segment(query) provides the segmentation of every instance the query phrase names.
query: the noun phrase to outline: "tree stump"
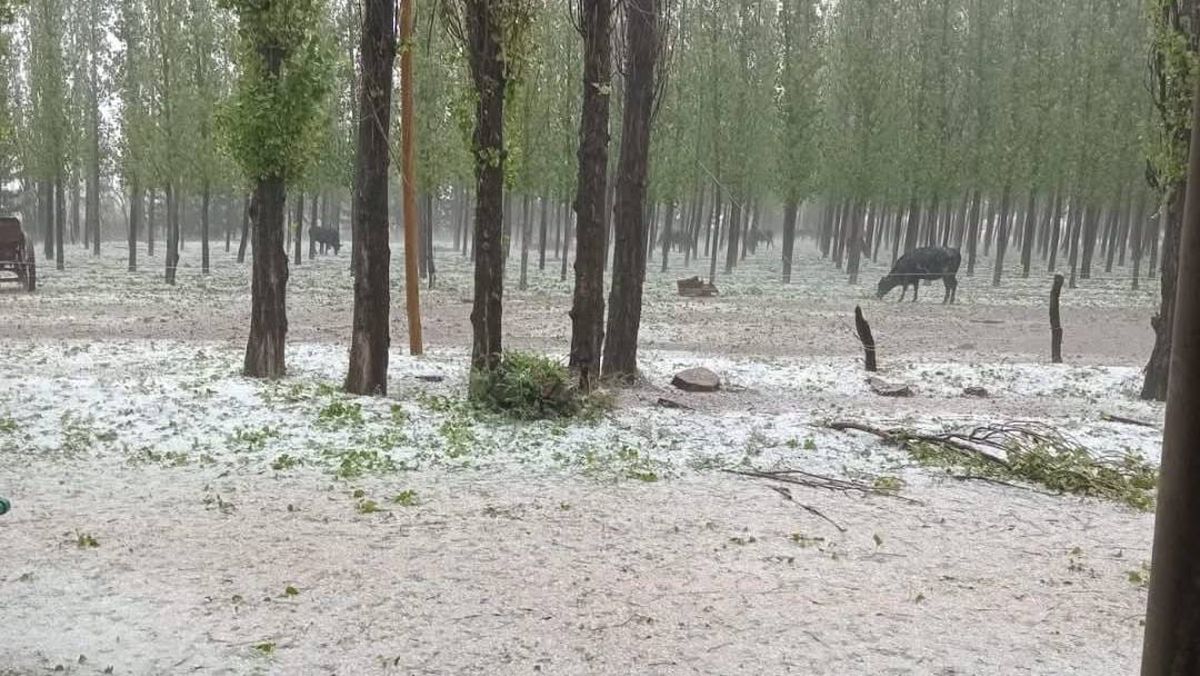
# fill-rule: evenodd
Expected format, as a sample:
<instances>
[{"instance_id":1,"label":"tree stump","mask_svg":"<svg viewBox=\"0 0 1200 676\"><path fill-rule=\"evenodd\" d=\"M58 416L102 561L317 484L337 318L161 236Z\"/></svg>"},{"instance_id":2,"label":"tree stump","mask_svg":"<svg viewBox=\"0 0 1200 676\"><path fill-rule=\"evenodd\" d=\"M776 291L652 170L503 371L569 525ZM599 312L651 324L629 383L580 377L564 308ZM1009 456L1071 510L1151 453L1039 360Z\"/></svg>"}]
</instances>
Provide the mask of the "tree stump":
<instances>
[{"instance_id":1,"label":"tree stump","mask_svg":"<svg viewBox=\"0 0 1200 676\"><path fill-rule=\"evenodd\" d=\"M1052 363L1062 363L1061 349L1063 334L1060 316L1060 297L1064 281L1063 275L1056 273L1050 296L1050 317L1051 337Z\"/></svg>"},{"instance_id":2,"label":"tree stump","mask_svg":"<svg viewBox=\"0 0 1200 676\"><path fill-rule=\"evenodd\" d=\"M857 334L863 346L865 353L865 369L869 372L877 372L875 343L871 331L870 327L864 317L860 306L856 306L855 311L855 321Z\"/></svg>"}]
</instances>

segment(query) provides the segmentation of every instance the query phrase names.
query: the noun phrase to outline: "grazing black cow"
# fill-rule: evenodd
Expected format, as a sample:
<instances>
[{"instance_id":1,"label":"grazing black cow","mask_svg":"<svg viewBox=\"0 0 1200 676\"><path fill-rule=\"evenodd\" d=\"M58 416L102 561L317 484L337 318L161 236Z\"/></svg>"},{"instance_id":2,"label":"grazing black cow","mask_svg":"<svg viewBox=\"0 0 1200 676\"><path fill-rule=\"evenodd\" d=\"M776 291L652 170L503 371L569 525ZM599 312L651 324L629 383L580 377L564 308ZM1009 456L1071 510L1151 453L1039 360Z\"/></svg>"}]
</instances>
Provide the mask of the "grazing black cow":
<instances>
[{"instance_id":1,"label":"grazing black cow","mask_svg":"<svg viewBox=\"0 0 1200 676\"><path fill-rule=\"evenodd\" d=\"M903 301L910 284L914 289L913 303L917 301L920 280L942 279L945 289L943 303L953 303L956 299L957 280L956 275L961 263L961 254L957 249L942 247L925 247L913 250L902 256L895 264L889 274L881 279L878 285L878 298L882 299L896 286L903 286L900 301Z\"/></svg>"},{"instance_id":2,"label":"grazing black cow","mask_svg":"<svg viewBox=\"0 0 1200 676\"><path fill-rule=\"evenodd\" d=\"M340 249L340 235L337 228L323 227L309 227L310 243L310 253L315 250L317 245L320 244L320 253L325 254L329 248L333 250L335 255L339 253Z\"/></svg>"},{"instance_id":3,"label":"grazing black cow","mask_svg":"<svg viewBox=\"0 0 1200 676\"><path fill-rule=\"evenodd\" d=\"M751 230L747 234L747 243L751 251L755 252L759 244L765 244L768 250L773 247L773 231L769 230L760 230L756 228Z\"/></svg>"}]
</instances>

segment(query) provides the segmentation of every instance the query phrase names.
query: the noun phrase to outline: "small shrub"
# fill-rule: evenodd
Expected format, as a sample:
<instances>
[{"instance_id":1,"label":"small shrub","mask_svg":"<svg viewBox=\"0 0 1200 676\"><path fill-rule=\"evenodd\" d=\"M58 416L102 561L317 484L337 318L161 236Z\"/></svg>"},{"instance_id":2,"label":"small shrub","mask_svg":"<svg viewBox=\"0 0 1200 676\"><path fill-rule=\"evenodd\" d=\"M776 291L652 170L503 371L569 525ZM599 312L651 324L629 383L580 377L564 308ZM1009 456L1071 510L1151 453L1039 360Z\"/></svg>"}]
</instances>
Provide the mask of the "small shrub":
<instances>
[{"instance_id":1,"label":"small shrub","mask_svg":"<svg viewBox=\"0 0 1200 676\"><path fill-rule=\"evenodd\" d=\"M394 496L391 500L391 503L406 507L411 507L419 504L419 499L415 490L407 489Z\"/></svg>"},{"instance_id":2,"label":"small shrub","mask_svg":"<svg viewBox=\"0 0 1200 676\"><path fill-rule=\"evenodd\" d=\"M368 500L363 500L357 503L356 508L359 513L364 514L371 514L380 511L378 504L373 500L366 499Z\"/></svg>"},{"instance_id":3,"label":"small shrub","mask_svg":"<svg viewBox=\"0 0 1200 676\"><path fill-rule=\"evenodd\" d=\"M486 410L520 420L532 420L574 417L584 411L586 399L575 387L570 374L565 366L546 357L518 352L505 353L493 372L476 371L471 375L470 398L475 404Z\"/></svg>"},{"instance_id":4,"label":"small shrub","mask_svg":"<svg viewBox=\"0 0 1200 676\"><path fill-rule=\"evenodd\" d=\"M363 422L361 404L346 402L342 400L334 400L321 409L318 414L318 422L326 427L337 428L360 424Z\"/></svg>"},{"instance_id":5,"label":"small shrub","mask_svg":"<svg viewBox=\"0 0 1200 676\"><path fill-rule=\"evenodd\" d=\"M82 549L99 548L99 541L90 533L84 533L76 530L76 544L78 548Z\"/></svg>"},{"instance_id":6,"label":"small shrub","mask_svg":"<svg viewBox=\"0 0 1200 676\"><path fill-rule=\"evenodd\" d=\"M271 468L274 470L279 471L293 468L299 465L302 462L297 458L285 453L277 457L272 463Z\"/></svg>"}]
</instances>

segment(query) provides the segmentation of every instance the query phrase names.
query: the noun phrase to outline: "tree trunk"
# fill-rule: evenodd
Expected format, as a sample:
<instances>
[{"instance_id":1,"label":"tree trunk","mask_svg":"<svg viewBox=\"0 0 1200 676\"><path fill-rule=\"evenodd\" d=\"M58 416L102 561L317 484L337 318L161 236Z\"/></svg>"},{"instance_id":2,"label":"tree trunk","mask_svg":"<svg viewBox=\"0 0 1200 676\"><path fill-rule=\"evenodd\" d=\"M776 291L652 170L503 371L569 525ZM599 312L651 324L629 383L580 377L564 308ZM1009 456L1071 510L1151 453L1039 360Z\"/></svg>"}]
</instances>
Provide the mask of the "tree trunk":
<instances>
[{"instance_id":1,"label":"tree trunk","mask_svg":"<svg viewBox=\"0 0 1200 676\"><path fill-rule=\"evenodd\" d=\"M167 284L174 285L176 281L176 276L179 258L179 244L178 240L179 230L177 226L179 210L178 206L179 198L173 183L168 183L165 190L167 215L166 250L164 261L164 277Z\"/></svg>"},{"instance_id":2,"label":"tree trunk","mask_svg":"<svg viewBox=\"0 0 1200 676\"><path fill-rule=\"evenodd\" d=\"M241 232L237 256L237 261L239 264L244 263L246 251L249 240L251 222L250 207L250 200L244 197L243 200Z\"/></svg>"},{"instance_id":3,"label":"tree trunk","mask_svg":"<svg viewBox=\"0 0 1200 676\"><path fill-rule=\"evenodd\" d=\"M70 200L71 204L70 235L71 244L75 245L79 240L81 217L81 199L80 182L74 177L70 178L71 192ZM83 249L90 248L91 240L90 220L85 226L83 234Z\"/></svg>"},{"instance_id":4,"label":"tree trunk","mask_svg":"<svg viewBox=\"0 0 1200 676\"><path fill-rule=\"evenodd\" d=\"M609 305L607 337L603 352L603 373L610 378L633 379L637 374L637 354L646 263L647 230L646 217L646 188L649 165L650 136L655 94L656 65L659 49L658 29L659 0L628 0L625 24L625 42L627 54L621 143L615 192L613 282Z\"/></svg>"},{"instance_id":5,"label":"tree trunk","mask_svg":"<svg viewBox=\"0 0 1200 676\"><path fill-rule=\"evenodd\" d=\"M1088 206L1084 213L1084 222L1082 232L1082 256L1079 279L1091 279L1091 267L1098 236L1100 215L1099 209L1093 206Z\"/></svg>"},{"instance_id":6,"label":"tree trunk","mask_svg":"<svg viewBox=\"0 0 1200 676\"><path fill-rule=\"evenodd\" d=\"M1077 288L1079 248L1080 233L1084 216L1084 210L1079 203L1079 198L1072 199L1071 212L1068 233L1068 239L1070 275L1068 286L1072 289Z\"/></svg>"},{"instance_id":7,"label":"tree trunk","mask_svg":"<svg viewBox=\"0 0 1200 676\"><path fill-rule=\"evenodd\" d=\"M1028 199L1024 219L1022 242L1021 264L1022 268L1022 278L1029 278L1032 264L1033 245L1035 241L1036 213L1036 195L1031 187Z\"/></svg>"},{"instance_id":8,"label":"tree trunk","mask_svg":"<svg viewBox=\"0 0 1200 676\"><path fill-rule=\"evenodd\" d=\"M1057 257L1060 246L1062 205L1062 191L1060 189L1056 191L1048 218L1050 232L1048 246L1047 246L1049 258L1048 265L1048 272L1053 273L1055 272Z\"/></svg>"},{"instance_id":9,"label":"tree trunk","mask_svg":"<svg viewBox=\"0 0 1200 676\"><path fill-rule=\"evenodd\" d=\"M675 200L669 200L667 206L667 212L660 235L662 255L661 262L661 272L665 273L668 269L670 244L673 238L674 230L675 209L676 205Z\"/></svg>"},{"instance_id":10,"label":"tree trunk","mask_svg":"<svg viewBox=\"0 0 1200 676\"><path fill-rule=\"evenodd\" d=\"M251 323L244 363L243 372L247 377L278 378L285 375L284 349L288 326L286 312L286 288L288 277L288 263L284 242L286 194L284 182L281 177L269 176L257 179L250 209L254 224L252 229L253 245Z\"/></svg>"},{"instance_id":11,"label":"tree trunk","mask_svg":"<svg viewBox=\"0 0 1200 676\"><path fill-rule=\"evenodd\" d=\"M148 202L147 241L148 256L153 256L155 248L155 231L157 226L156 221L156 197L154 189L147 192Z\"/></svg>"},{"instance_id":12,"label":"tree trunk","mask_svg":"<svg viewBox=\"0 0 1200 676\"><path fill-rule=\"evenodd\" d=\"M422 253L428 286L432 289L436 282L436 267L434 257L434 230L435 204L432 192L427 192L424 197L424 210L426 217L422 219L424 232L421 239L422 247Z\"/></svg>"},{"instance_id":13,"label":"tree trunk","mask_svg":"<svg viewBox=\"0 0 1200 676\"><path fill-rule=\"evenodd\" d=\"M301 190L296 192L295 202L294 225L291 232L294 239L293 244L293 261L294 265L299 266L302 261L302 244L304 228L304 204L305 206L304 194Z\"/></svg>"},{"instance_id":14,"label":"tree trunk","mask_svg":"<svg viewBox=\"0 0 1200 676\"><path fill-rule=\"evenodd\" d=\"M731 209L729 222L726 228L727 235L726 252L726 258L724 272L727 276L731 274L738 260L738 240L741 228L742 212L742 204L732 195L730 199Z\"/></svg>"},{"instance_id":15,"label":"tree trunk","mask_svg":"<svg viewBox=\"0 0 1200 676\"><path fill-rule=\"evenodd\" d=\"M64 178L61 172L56 178L54 186L54 203L55 254L56 270L64 270L64 243L66 212Z\"/></svg>"},{"instance_id":16,"label":"tree trunk","mask_svg":"<svg viewBox=\"0 0 1200 676\"><path fill-rule=\"evenodd\" d=\"M201 204L201 236L202 274L210 274L210 248L209 244L210 228L210 200L211 198L209 181L205 180L202 187Z\"/></svg>"},{"instance_id":17,"label":"tree trunk","mask_svg":"<svg viewBox=\"0 0 1200 676\"><path fill-rule=\"evenodd\" d=\"M45 259L52 260L56 257L54 207L54 185L52 181L46 180L39 182L39 204L41 208L40 213L42 220L41 226L44 242L43 254Z\"/></svg>"},{"instance_id":18,"label":"tree trunk","mask_svg":"<svg viewBox=\"0 0 1200 676\"><path fill-rule=\"evenodd\" d=\"M473 332L472 363L474 370L491 372L499 363L502 352L503 277L505 254L502 238L504 159L503 127L506 79L505 57L499 39L501 30L498 4L487 0L465 0L469 58L476 95L476 125L473 142L475 150L476 197L474 302L471 317ZM597 83L601 80L585 78L585 82ZM604 44L608 44L606 30Z\"/></svg>"},{"instance_id":19,"label":"tree trunk","mask_svg":"<svg viewBox=\"0 0 1200 676\"><path fill-rule=\"evenodd\" d=\"M782 280L784 284L790 284L791 280L794 247L798 213L798 204L796 199L791 198L785 203L782 239Z\"/></svg>"},{"instance_id":20,"label":"tree trunk","mask_svg":"<svg viewBox=\"0 0 1200 676\"><path fill-rule=\"evenodd\" d=\"M975 189L972 194L971 205L968 215L967 232L968 264L966 273L968 277L973 276L975 268L977 257L981 209L981 193L979 189Z\"/></svg>"},{"instance_id":21,"label":"tree trunk","mask_svg":"<svg viewBox=\"0 0 1200 676\"><path fill-rule=\"evenodd\" d=\"M1131 288L1135 291L1139 289L1141 265L1142 260L1146 226L1146 212L1147 194L1145 190L1139 190L1137 201L1136 214L1130 228L1131 252L1133 263L1131 276L1132 280Z\"/></svg>"},{"instance_id":22,"label":"tree trunk","mask_svg":"<svg viewBox=\"0 0 1200 676\"><path fill-rule=\"evenodd\" d=\"M137 272L137 244L138 232L142 225L144 202L144 192L137 179L133 178L131 182L131 188L130 209L128 229L128 272Z\"/></svg>"},{"instance_id":23,"label":"tree trunk","mask_svg":"<svg viewBox=\"0 0 1200 676\"><path fill-rule=\"evenodd\" d=\"M606 201L607 197L608 129L611 84L611 24L612 6L610 0L581 0L582 15L580 19L584 45L583 99L580 126L579 162L575 210L577 215L575 283L571 312L572 328L569 365L585 392L595 386L599 380L604 333L604 276L606 245Z\"/></svg>"},{"instance_id":24,"label":"tree trunk","mask_svg":"<svg viewBox=\"0 0 1200 676\"><path fill-rule=\"evenodd\" d=\"M1166 401L1167 396L1172 346L1173 323L1175 311L1178 264L1185 197L1183 185L1177 185L1168 199L1165 216L1166 232L1162 244L1161 300L1159 311L1150 321L1155 333L1155 343L1148 363L1145 369L1141 398L1148 400ZM1193 292L1193 288L1185 287L1184 292ZM1194 223L1189 223L1189 228L1194 227Z\"/></svg>"},{"instance_id":25,"label":"tree trunk","mask_svg":"<svg viewBox=\"0 0 1200 676\"><path fill-rule=\"evenodd\" d=\"M846 227L846 244L848 248L846 270L850 285L856 285L858 281L861 253L863 209L863 202L856 200L849 209L850 214Z\"/></svg>"},{"instance_id":26,"label":"tree trunk","mask_svg":"<svg viewBox=\"0 0 1200 676\"><path fill-rule=\"evenodd\" d=\"M1141 673L1147 676L1194 674L1200 672L1200 653L1197 649L1197 638L1200 634L1200 614L1197 610L1200 574L1200 465L1196 461L1196 442L1200 435L1200 416L1195 415L1200 402L1200 302L1194 293L1200 286L1200 93L1195 94L1186 196L1172 199L1172 204L1186 201L1186 211L1168 227L1167 240L1174 243L1164 244L1164 294L1168 280L1176 297L1165 310L1166 327L1171 333L1170 365L1175 374L1170 378L1158 489L1152 561ZM1174 186L1174 193L1184 193L1182 186Z\"/></svg>"},{"instance_id":27,"label":"tree trunk","mask_svg":"<svg viewBox=\"0 0 1200 676\"><path fill-rule=\"evenodd\" d=\"M522 202L521 225L521 252L519 282L519 289L525 291L528 287L529 242L532 230L531 223L531 201L531 197L528 193L523 196Z\"/></svg>"},{"instance_id":28,"label":"tree trunk","mask_svg":"<svg viewBox=\"0 0 1200 676\"><path fill-rule=\"evenodd\" d=\"M910 201L908 222L904 240L904 254L912 251L916 246L918 241L919 227L921 220L921 209L919 200L914 196Z\"/></svg>"},{"instance_id":29,"label":"tree trunk","mask_svg":"<svg viewBox=\"0 0 1200 676\"><path fill-rule=\"evenodd\" d=\"M390 340L390 256L388 203L389 189L389 133L396 37L394 16L395 4L392 0L367 0L365 4L359 54L363 86L360 88L354 199L356 203L352 252L354 274L354 303L349 364L344 389L352 394L386 395Z\"/></svg>"},{"instance_id":30,"label":"tree trunk","mask_svg":"<svg viewBox=\"0 0 1200 676\"><path fill-rule=\"evenodd\" d=\"M711 234L710 238L711 242L710 270L709 283L715 283L715 276L721 229L721 220L723 191L719 183L715 190L714 203L712 213L712 223L710 227Z\"/></svg>"},{"instance_id":31,"label":"tree trunk","mask_svg":"<svg viewBox=\"0 0 1200 676\"><path fill-rule=\"evenodd\" d=\"M563 211L563 239L560 264L560 282L565 282L567 277L567 271L570 258L573 225L571 215L574 211L568 207Z\"/></svg>"},{"instance_id":32,"label":"tree trunk","mask_svg":"<svg viewBox=\"0 0 1200 676\"><path fill-rule=\"evenodd\" d=\"M549 199L544 196L540 199L539 239L538 243L539 249L539 263L538 267L539 271L544 271L545 269L548 234L548 211Z\"/></svg>"},{"instance_id":33,"label":"tree trunk","mask_svg":"<svg viewBox=\"0 0 1200 676\"><path fill-rule=\"evenodd\" d=\"M1006 185L1003 192L1001 202L999 221L996 227L997 231L996 254L993 266L993 276L992 285L996 287L1000 286L1003 272L1004 259L1008 242L1008 231L1011 203L1011 187Z\"/></svg>"}]
</instances>

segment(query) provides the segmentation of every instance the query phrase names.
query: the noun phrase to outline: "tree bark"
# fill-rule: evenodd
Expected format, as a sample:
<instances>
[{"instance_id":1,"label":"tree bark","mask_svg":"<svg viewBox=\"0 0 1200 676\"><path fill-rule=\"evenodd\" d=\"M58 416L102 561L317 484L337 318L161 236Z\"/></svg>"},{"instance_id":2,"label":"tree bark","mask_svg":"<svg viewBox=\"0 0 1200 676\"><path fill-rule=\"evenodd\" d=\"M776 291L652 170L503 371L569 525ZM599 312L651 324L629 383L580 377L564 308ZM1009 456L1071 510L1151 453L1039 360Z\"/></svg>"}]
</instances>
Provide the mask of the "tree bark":
<instances>
[{"instance_id":1,"label":"tree bark","mask_svg":"<svg viewBox=\"0 0 1200 676\"><path fill-rule=\"evenodd\" d=\"M655 93L656 64L659 50L658 28L659 0L626 0L629 4L625 19L625 41L628 62L625 77L624 107L621 142L615 194L613 280L609 306L607 341L604 345L603 374L610 378L633 379L637 374L637 354L646 263L647 227L646 221L646 187L649 168L650 136Z\"/></svg>"},{"instance_id":2,"label":"tree bark","mask_svg":"<svg viewBox=\"0 0 1200 676\"><path fill-rule=\"evenodd\" d=\"M164 277L167 284L175 285L179 257L179 236L178 219L179 211L178 206L179 198L173 183L168 183L165 192L166 199L167 223L166 227L167 231L166 251L164 259Z\"/></svg>"},{"instance_id":3,"label":"tree bark","mask_svg":"<svg viewBox=\"0 0 1200 676\"><path fill-rule=\"evenodd\" d=\"M849 284L856 285L858 281L861 253L863 210L863 201L855 200L849 208L849 218L845 227L846 231L847 261L846 268Z\"/></svg>"},{"instance_id":4,"label":"tree bark","mask_svg":"<svg viewBox=\"0 0 1200 676\"><path fill-rule=\"evenodd\" d=\"M1022 267L1022 278L1029 278L1032 264L1033 245L1035 241L1036 213L1036 193L1031 189L1029 193L1024 218L1022 241L1021 263Z\"/></svg>"},{"instance_id":5,"label":"tree bark","mask_svg":"<svg viewBox=\"0 0 1200 676\"><path fill-rule=\"evenodd\" d=\"M784 208L784 217L782 239L782 280L784 284L790 284L792 270L794 247L799 205L795 198L788 198Z\"/></svg>"},{"instance_id":6,"label":"tree bark","mask_svg":"<svg viewBox=\"0 0 1200 676\"><path fill-rule=\"evenodd\" d=\"M1200 651L1196 648L1200 631L1200 531L1200 467L1196 454L1196 441L1200 436L1200 416L1195 415L1200 402L1200 305L1195 292L1200 286L1200 93L1195 94L1185 208L1178 227L1168 227L1168 240L1174 240L1169 253L1164 245L1164 295L1169 281L1175 300L1165 304L1165 329L1171 332L1170 372L1155 525L1155 532L1141 674L1145 676L1162 676L1200 673ZM1172 205L1185 199L1171 199Z\"/></svg>"},{"instance_id":7,"label":"tree bark","mask_svg":"<svg viewBox=\"0 0 1200 676\"><path fill-rule=\"evenodd\" d=\"M856 331L864 350L864 362L865 370L869 372L877 372L876 351L876 345L869 324L865 319L860 306L856 306L855 311L855 319Z\"/></svg>"},{"instance_id":8,"label":"tree bark","mask_svg":"<svg viewBox=\"0 0 1200 676\"><path fill-rule=\"evenodd\" d=\"M40 215L42 219L41 227L44 241L43 255L46 260L54 260L56 253L55 241L54 200L54 191L53 182L49 180L39 181L39 195Z\"/></svg>"},{"instance_id":9,"label":"tree bark","mask_svg":"<svg viewBox=\"0 0 1200 676\"><path fill-rule=\"evenodd\" d=\"M61 170L55 180L54 189L54 219L55 241L55 261L57 270L63 270L65 265L64 256L64 243L66 212L64 178Z\"/></svg>"},{"instance_id":10,"label":"tree bark","mask_svg":"<svg viewBox=\"0 0 1200 676\"><path fill-rule=\"evenodd\" d=\"M202 274L210 274L210 247L209 243L210 231L210 200L211 198L209 181L205 180L202 187L201 204L201 236Z\"/></svg>"},{"instance_id":11,"label":"tree bark","mask_svg":"<svg viewBox=\"0 0 1200 676\"><path fill-rule=\"evenodd\" d=\"M144 192L137 178L132 178L130 188L130 211L128 227L128 272L137 272L137 253L138 233L142 225L144 202Z\"/></svg>"},{"instance_id":12,"label":"tree bark","mask_svg":"<svg viewBox=\"0 0 1200 676\"><path fill-rule=\"evenodd\" d=\"M996 287L1000 286L1003 272L1004 259L1008 243L1008 232L1011 202L1011 187L1006 185L1002 194L999 221L995 227L997 231L996 254L993 265L993 276L992 285Z\"/></svg>"},{"instance_id":13,"label":"tree bark","mask_svg":"<svg viewBox=\"0 0 1200 676\"><path fill-rule=\"evenodd\" d=\"M148 256L153 256L155 249L156 211L156 198L155 191L152 189L147 192L148 202L147 239Z\"/></svg>"},{"instance_id":14,"label":"tree bark","mask_svg":"<svg viewBox=\"0 0 1200 676\"><path fill-rule=\"evenodd\" d=\"M973 276L977 257L981 209L981 193L979 189L974 189L972 196L967 225L967 242L968 254L967 277Z\"/></svg>"},{"instance_id":15,"label":"tree bark","mask_svg":"<svg viewBox=\"0 0 1200 676\"><path fill-rule=\"evenodd\" d=\"M539 255L538 267L539 271L544 271L545 267L548 236L549 219L548 208L549 200L544 196L540 198L539 233L538 241Z\"/></svg>"},{"instance_id":16,"label":"tree bark","mask_svg":"<svg viewBox=\"0 0 1200 676\"><path fill-rule=\"evenodd\" d=\"M305 201L303 191L297 191L295 201L294 226L292 230L293 242L293 261L294 265L299 266L302 262L302 250L304 226L304 209Z\"/></svg>"},{"instance_id":17,"label":"tree bark","mask_svg":"<svg viewBox=\"0 0 1200 676\"><path fill-rule=\"evenodd\" d=\"M1062 363L1062 357L1061 350L1063 334L1060 315L1060 298L1064 280L1062 274L1056 274L1054 280L1050 296L1050 307L1049 312L1050 318L1052 363Z\"/></svg>"},{"instance_id":18,"label":"tree bark","mask_svg":"<svg viewBox=\"0 0 1200 676\"><path fill-rule=\"evenodd\" d=\"M502 350L503 281L505 248L501 239L504 202L503 187L505 157L503 136L505 92L507 78L504 53L499 38L502 30L498 4L487 0L465 0L469 59L476 95L476 124L474 136L476 186L474 299L471 319L473 331L472 364L476 371L493 371L500 361Z\"/></svg>"},{"instance_id":19,"label":"tree bark","mask_svg":"<svg viewBox=\"0 0 1200 676\"><path fill-rule=\"evenodd\" d=\"M363 86L360 88L354 199L356 203L352 252L354 275L354 303L349 363L344 389L349 393L386 396L390 340L390 258L388 202L389 190L389 149L391 98L396 42L393 0L365 0L359 55Z\"/></svg>"},{"instance_id":20,"label":"tree bark","mask_svg":"<svg viewBox=\"0 0 1200 676\"><path fill-rule=\"evenodd\" d=\"M1168 393L1168 377L1171 364L1172 340L1178 272L1178 253L1180 246L1184 204L1184 190L1177 186L1174 193L1168 198L1164 220L1166 224L1166 232L1162 242L1161 301L1159 311L1150 321L1155 333L1155 343L1145 371L1141 399L1165 401ZM1184 287L1185 292L1194 292L1195 288ZM1188 227L1194 227L1190 221Z\"/></svg>"},{"instance_id":21,"label":"tree bark","mask_svg":"<svg viewBox=\"0 0 1200 676\"><path fill-rule=\"evenodd\" d=\"M532 230L532 197L527 193L522 197L521 230L521 252L519 282L519 289L525 291L528 287L528 267L530 248L529 242Z\"/></svg>"},{"instance_id":22,"label":"tree bark","mask_svg":"<svg viewBox=\"0 0 1200 676\"><path fill-rule=\"evenodd\" d=\"M572 330L569 364L581 388L587 391L596 385L599 379L604 335L604 276L606 245L606 225L605 208L607 196L608 130L611 84L611 22L612 6L610 0L579 0L581 29L584 45L583 99L580 126L579 164L575 210L577 215L575 277L573 304L570 314Z\"/></svg>"}]
</instances>

